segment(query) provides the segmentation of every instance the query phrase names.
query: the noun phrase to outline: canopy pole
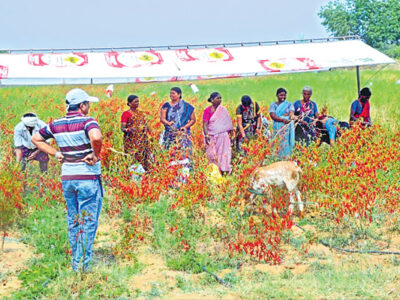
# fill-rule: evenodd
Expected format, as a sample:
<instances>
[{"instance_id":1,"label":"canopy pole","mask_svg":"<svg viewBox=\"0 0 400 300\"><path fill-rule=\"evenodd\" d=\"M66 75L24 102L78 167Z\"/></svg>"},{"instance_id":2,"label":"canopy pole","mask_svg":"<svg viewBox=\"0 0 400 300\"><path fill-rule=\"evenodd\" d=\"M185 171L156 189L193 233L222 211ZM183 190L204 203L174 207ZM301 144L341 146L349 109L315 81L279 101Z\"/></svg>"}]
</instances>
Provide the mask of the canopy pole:
<instances>
[{"instance_id":1,"label":"canopy pole","mask_svg":"<svg viewBox=\"0 0 400 300\"><path fill-rule=\"evenodd\" d=\"M360 90L360 75L359 66L356 66L357 82L357 95L359 94Z\"/></svg>"}]
</instances>

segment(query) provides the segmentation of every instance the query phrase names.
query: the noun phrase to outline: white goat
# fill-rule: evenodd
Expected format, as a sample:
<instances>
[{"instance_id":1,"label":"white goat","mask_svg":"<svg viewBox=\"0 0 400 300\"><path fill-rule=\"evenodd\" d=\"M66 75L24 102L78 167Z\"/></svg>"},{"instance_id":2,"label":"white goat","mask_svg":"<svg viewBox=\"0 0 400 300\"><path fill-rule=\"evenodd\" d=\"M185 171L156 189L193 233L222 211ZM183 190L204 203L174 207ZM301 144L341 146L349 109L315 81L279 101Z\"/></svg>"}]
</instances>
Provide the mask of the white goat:
<instances>
[{"instance_id":1,"label":"white goat","mask_svg":"<svg viewBox=\"0 0 400 300\"><path fill-rule=\"evenodd\" d=\"M270 199L272 195L271 191L271 187L277 187L282 188L286 187L290 195L290 201L289 210L293 213L294 195L295 193L298 202L300 214L303 214L304 205L301 199L301 194L297 187L300 178L301 168L291 161L278 161L267 166L256 168L251 177L249 187L250 197L250 201L252 204L257 192L258 194L268 195Z\"/></svg>"}]
</instances>

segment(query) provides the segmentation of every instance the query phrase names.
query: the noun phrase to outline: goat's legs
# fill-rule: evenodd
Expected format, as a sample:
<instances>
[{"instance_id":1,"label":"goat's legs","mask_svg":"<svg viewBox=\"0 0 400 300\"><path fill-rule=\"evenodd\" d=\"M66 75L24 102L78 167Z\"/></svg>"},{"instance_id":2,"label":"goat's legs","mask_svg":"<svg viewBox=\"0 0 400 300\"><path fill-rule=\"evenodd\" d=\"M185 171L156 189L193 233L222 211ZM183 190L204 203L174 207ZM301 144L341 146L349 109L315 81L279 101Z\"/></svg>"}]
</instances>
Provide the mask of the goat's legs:
<instances>
[{"instance_id":1,"label":"goat's legs","mask_svg":"<svg viewBox=\"0 0 400 300\"><path fill-rule=\"evenodd\" d=\"M298 203L299 207L299 211L302 213L304 210L304 205L301 199L301 195L300 191L296 188L295 190L296 196Z\"/></svg>"},{"instance_id":2,"label":"goat's legs","mask_svg":"<svg viewBox=\"0 0 400 300\"><path fill-rule=\"evenodd\" d=\"M289 192L290 197L289 210L292 215L293 211L294 205L293 203L295 202L293 202L294 198L293 195L293 191L294 190L290 191Z\"/></svg>"}]
</instances>

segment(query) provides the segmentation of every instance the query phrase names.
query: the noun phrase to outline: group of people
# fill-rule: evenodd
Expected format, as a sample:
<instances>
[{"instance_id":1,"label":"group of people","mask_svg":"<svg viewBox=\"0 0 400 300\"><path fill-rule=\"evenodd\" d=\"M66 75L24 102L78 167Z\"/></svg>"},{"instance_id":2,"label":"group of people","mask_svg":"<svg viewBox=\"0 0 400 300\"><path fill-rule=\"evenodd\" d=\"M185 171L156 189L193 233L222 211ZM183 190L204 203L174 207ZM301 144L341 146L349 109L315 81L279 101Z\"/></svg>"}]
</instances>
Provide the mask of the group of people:
<instances>
[{"instance_id":1,"label":"group of people","mask_svg":"<svg viewBox=\"0 0 400 300\"><path fill-rule=\"evenodd\" d=\"M333 144L339 134L339 128L348 128L360 118L364 126L371 125L369 100L372 94L369 88L364 88L360 91L359 96L351 105L350 122L341 122L323 112L319 113L317 103L311 100L313 88L305 86L302 92L303 97L292 104L287 99L287 91L283 88L277 89L276 94L277 100L269 105L269 114L273 122L273 139L277 141L278 147L277 155L282 158L289 158L294 148L295 142L300 142L308 145L319 136L321 143ZM268 121L261 114L259 104L246 95L242 96L241 103L236 110L236 120L237 125L235 129L228 111L222 104L222 97L220 93L214 91L207 100L210 104L203 112L202 123L206 153L209 162L217 165L223 174L230 173L232 169L231 163L233 143L236 145L236 151L241 152L243 144L257 136L262 136L262 129ZM194 107L182 99L182 92L180 88L174 86L170 91L170 101L161 106L160 121L164 126L164 131L160 139L162 145L168 150L173 146L185 154L179 158L190 157L192 150L192 144L190 136L191 127L196 123ZM130 95L127 103L130 109L122 113L121 122L121 128L124 133L124 148L126 153L130 153L147 171L149 167L150 149L147 135L149 131L142 113L138 110L139 98L134 95Z\"/></svg>"},{"instance_id":2,"label":"group of people","mask_svg":"<svg viewBox=\"0 0 400 300\"><path fill-rule=\"evenodd\" d=\"M46 124L33 113L23 114L21 121L14 129L14 142L17 160L21 165L21 169L25 170L28 161L38 160L41 172L46 172L50 154L62 163L61 178L64 197L67 205L67 219L69 239L72 250L71 266L75 270L87 269L91 260L93 242L96 234L100 212L102 206L103 190L100 178L101 174L100 155L102 144L102 135L97 121L88 115L91 102L99 102L98 98L90 96L82 89L73 89L66 94L67 115ZM263 120L267 122L260 112L260 105L245 94L241 99L241 103L236 110L237 125L236 131L228 111L222 104L221 93L213 92L207 100L211 104L203 111L203 130L207 156L210 162L216 164L222 173L231 173L232 140L236 140L236 150L241 151L242 145L256 136L261 136ZM322 141L324 134L326 143L333 143L337 134L336 126L346 127L335 119L318 112L317 104L311 100L312 90L309 86L303 90L303 99L292 104L286 100L287 91L281 87L276 91L277 100L270 105L269 113L273 123L273 137L280 141L279 156L286 158L291 154L296 140L310 143L320 131ZM175 87L170 90L170 101L161 106L160 121L164 126L164 131L160 139L162 146L182 155L176 159L184 159L185 163L190 166L190 158L192 151L191 128L196 122L194 107L183 99L181 88ZM131 94L127 100L128 110L123 112L121 119L121 129L124 135L124 151L147 170L151 167L152 156L149 139L150 128L146 124L145 116L139 109L139 98ZM351 106L350 125L361 119L363 126L371 125L369 100L372 94L369 88L363 88ZM53 138L59 147L59 151L47 142Z\"/></svg>"}]
</instances>

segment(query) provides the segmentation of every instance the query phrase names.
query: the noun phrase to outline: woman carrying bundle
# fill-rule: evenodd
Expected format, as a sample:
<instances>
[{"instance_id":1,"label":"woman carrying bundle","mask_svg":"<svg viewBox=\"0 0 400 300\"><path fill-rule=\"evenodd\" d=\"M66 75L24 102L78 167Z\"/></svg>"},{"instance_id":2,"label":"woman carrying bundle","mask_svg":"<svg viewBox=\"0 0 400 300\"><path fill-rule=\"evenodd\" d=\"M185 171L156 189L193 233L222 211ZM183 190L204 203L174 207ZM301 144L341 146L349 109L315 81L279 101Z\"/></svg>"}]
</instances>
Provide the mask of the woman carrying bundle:
<instances>
[{"instance_id":1,"label":"woman carrying bundle","mask_svg":"<svg viewBox=\"0 0 400 300\"><path fill-rule=\"evenodd\" d=\"M257 102L253 101L249 96L245 95L241 97L241 104L237 107L236 111L237 121L237 129L236 144L238 152L242 151L241 145L245 142L246 143L257 134L257 135L261 136L261 121L260 108Z\"/></svg>"},{"instance_id":2,"label":"woman carrying bundle","mask_svg":"<svg viewBox=\"0 0 400 300\"><path fill-rule=\"evenodd\" d=\"M140 163L147 172L151 165L151 152L149 140L149 136L150 130L146 122L144 113L138 110L139 106L139 97L135 95L129 95L127 99L127 104L130 109L123 112L121 116L121 129L124 134L124 152L127 154L132 155L135 163Z\"/></svg>"},{"instance_id":3,"label":"woman carrying bundle","mask_svg":"<svg viewBox=\"0 0 400 300\"><path fill-rule=\"evenodd\" d=\"M178 87L173 87L170 91L170 102L165 102L161 109L160 121L165 127L163 138L163 144L167 150L173 145L175 145L182 149L188 149L191 153L192 145L190 137L190 128L195 124L196 120L194 111L194 107L182 99L182 90Z\"/></svg>"},{"instance_id":4,"label":"woman carrying bundle","mask_svg":"<svg viewBox=\"0 0 400 300\"><path fill-rule=\"evenodd\" d=\"M294 113L297 117L298 121L297 125L295 129L295 141L301 141L308 145L310 144L315 137L315 132L312 126L312 121L318 117L318 108L316 102L311 100L312 92L312 88L308 86L304 87L302 93L304 99L295 101L293 105L295 110Z\"/></svg>"},{"instance_id":5,"label":"woman carrying bundle","mask_svg":"<svg viewBox=\"0 0 400 300\"><path fill-rule=\"evenodd\" d=\"M294 148L295 138L295 133L293 120L295 119L294 112L294 107L291 103L286 100L287 91L283 88L279 88L276 93L277 101L272 103L269 110L273 123L274 138L277 138L279 143L279 149L278 153L279 157L284 158L288 158L291 154Z\"/></svg>"}]
</instances>

